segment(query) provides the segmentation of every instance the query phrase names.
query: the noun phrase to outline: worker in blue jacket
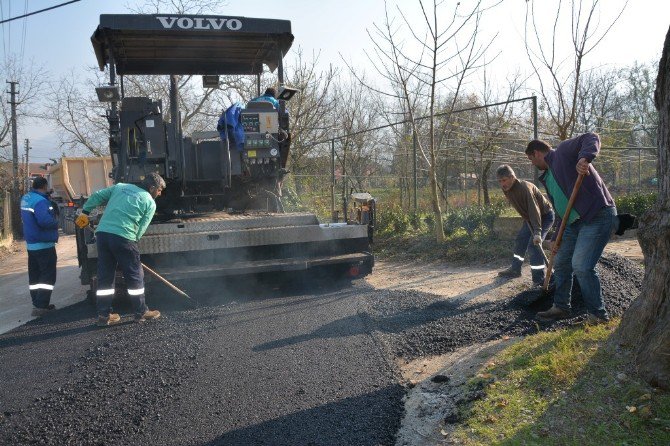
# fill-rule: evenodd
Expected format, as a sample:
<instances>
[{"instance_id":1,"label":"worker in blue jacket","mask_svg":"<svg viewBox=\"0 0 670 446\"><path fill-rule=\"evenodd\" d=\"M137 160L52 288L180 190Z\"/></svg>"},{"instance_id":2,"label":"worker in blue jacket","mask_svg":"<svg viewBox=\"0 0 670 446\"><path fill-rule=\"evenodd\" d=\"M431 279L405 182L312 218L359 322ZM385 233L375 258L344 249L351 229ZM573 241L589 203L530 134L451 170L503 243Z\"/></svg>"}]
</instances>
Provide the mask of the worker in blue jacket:
<instances>
[{"instance_id":1,"label":"worker in blue jacket","mask_svg":"<svg viewBox=\"0 0 670 446\"><path fill-rule=\"evenodd\" d=\"M56 309L54 305L49 303L56 279L57 256L55 246L58 240L58 207L49 200L47 193L47 180L42 177L38 177L33 180L31 191L24 195L21 200L21 214L24 236L27 245L28 259L29 288L34 308L32 312L32 316L39 317L50 311Z\"/></svg>"},{"instance_id":2,"label":"worker in blue jacket","mask_svg":"<svg viewBox=\"0 0 670 446\"><path fill-rule=\"evenodd\" d=\"M263 95L257 97L250 100L249 102L268 102L272 104L275 109L279 110L279 103L276 97L277 93L275 88L270 87L265 90Z\"/></svg>"},{"instance_id":3,"label":"worker in blue jacket","mask_svg":"<svg viewBox=\"0 0 670 446\"><path fill-rule=\"evenodd\" d=\"M582 295L587 311L585 322L592 324L607 322L609 318L602 296L601 285L595 267L610 237L615 230L618 235L634 225L634 216L627 214L618 216L614 201L604 182L592 164L599 152L601 143L598 134L587 133L575 138L563 141L554 150L545 141L535 140L528 143L525 153L533 165L544 172L539 179L544 186L556 212L555 227L560 227L573 189L579 175L585 175L567 220L559 250L553 243L555 288L553 307L537 314L539 320L553 320L569 318L571 314L571 292L574 275L579 283ZM556 239L556 231L551 242Z\"/></svg>"}]
</instances>

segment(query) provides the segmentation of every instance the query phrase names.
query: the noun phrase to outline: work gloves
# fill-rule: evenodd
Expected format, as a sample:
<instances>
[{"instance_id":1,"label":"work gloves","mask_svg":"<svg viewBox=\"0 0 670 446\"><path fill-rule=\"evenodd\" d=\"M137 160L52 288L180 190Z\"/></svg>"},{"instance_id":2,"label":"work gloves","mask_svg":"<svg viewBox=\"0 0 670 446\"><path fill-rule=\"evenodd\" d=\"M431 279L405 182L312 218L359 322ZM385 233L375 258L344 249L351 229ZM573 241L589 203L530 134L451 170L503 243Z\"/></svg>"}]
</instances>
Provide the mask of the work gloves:
<instances>
[{"instance_id":1,"label":"work gloves","mask_svg":"<svg viewBox=\"0 0 670 446\"><path fill-rule=\"evenodd\" d=\"M533 238L533 244L537 246L541 246L542 242L542 239L540 235L534 235Z\"/></svg>"},{"instance_id":2,"label":"work gloves","mask_svg":"<svg viewBox=\"0 0 670 446\"><path fill-rule=\"evenodd\" d=\"M82 212L83 213L78 213L78 214L75 219L75 223L78 227L82 229L88 226L90 222L88 215L88 213Z\"/></svg>"}]
</instances>

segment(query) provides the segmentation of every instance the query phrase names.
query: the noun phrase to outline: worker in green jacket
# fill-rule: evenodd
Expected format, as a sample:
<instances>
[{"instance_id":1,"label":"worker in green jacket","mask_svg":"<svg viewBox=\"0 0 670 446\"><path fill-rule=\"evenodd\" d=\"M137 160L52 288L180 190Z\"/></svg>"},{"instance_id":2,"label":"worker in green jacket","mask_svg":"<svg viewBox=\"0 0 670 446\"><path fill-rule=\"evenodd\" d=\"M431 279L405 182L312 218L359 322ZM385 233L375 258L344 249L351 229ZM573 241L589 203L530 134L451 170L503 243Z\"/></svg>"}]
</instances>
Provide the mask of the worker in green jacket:
<instances>
[{"instance_id":1,"label":"worker in green jacket","mask_svg":"<svg viewBox=\"0 0 670 446\"><path fill-rule=\"evenodd\" d=\"M98 318L97 326L107 326L121 323L120 314L110 312L115 290L114 282L117 265L121 267L128 293L132 301L136 322L160 318L159 310L149 310L145 302L144 287L144 276L137 243L146 230L154 215L156 208L155 200L166 186L165 181L158 173L150 173L145 177L140 186L122 183L100 190L92 194L83 206L82 212L76 219L76 225L82 228L89 225L88 214L98 206L106 206L99 224L96 229L96 243L98 254L96 295Z\"/></svg>"}]
</instances>

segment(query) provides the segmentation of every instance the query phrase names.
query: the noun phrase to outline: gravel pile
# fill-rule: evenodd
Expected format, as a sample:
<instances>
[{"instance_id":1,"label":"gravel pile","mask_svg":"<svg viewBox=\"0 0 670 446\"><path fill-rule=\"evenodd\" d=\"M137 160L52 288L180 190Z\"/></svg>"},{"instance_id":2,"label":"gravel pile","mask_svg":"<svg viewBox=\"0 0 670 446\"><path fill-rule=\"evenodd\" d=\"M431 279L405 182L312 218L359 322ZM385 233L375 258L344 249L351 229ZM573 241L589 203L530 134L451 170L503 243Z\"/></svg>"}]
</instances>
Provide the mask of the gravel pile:
<instances>
[{"instance_id":1,"label":"gravel pile","mask_svg":"<svg viewBox=\"0 0 670 446\"><path fill-rule=\"evenodd\" d=\"M374 330L393 356L410 360L429 355L444 354L469 345L493 340L506 335L517 336L569 325L574 319L542 324L538 324L534 319L536 312L548 309L552 303L552 296L541 297L538 292L528 291L494 301L465 303L449 301L440 296L411 290L381 290L370 294L370 302L367 316L370 329ZM621 316L640 292L644 269L637 264L614 253L602 256L596 269L600 276L603 295L610 316ZM574 280L572 305L574 318L586 312L576 280Z\"/></svg>"}]
</instances>

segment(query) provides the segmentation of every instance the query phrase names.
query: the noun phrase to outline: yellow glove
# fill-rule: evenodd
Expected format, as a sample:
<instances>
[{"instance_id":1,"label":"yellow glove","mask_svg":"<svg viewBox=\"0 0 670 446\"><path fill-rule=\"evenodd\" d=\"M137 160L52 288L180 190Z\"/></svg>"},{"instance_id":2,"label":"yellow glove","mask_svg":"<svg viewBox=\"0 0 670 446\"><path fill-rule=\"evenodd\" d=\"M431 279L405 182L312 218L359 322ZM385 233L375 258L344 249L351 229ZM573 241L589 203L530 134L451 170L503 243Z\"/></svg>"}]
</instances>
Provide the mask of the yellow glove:
<instances>
[{"instance_id":1,"label":"yellow glove","mask_svg":"<svg viewBox=\"0 0 670 446\"><path fill-rule=\"evenodd\" d=\"M82 229L88 226L89 224L89 220L88 215L82 213L75 219L75 223L78 227Z\"/></svg>"}]
</instances>

